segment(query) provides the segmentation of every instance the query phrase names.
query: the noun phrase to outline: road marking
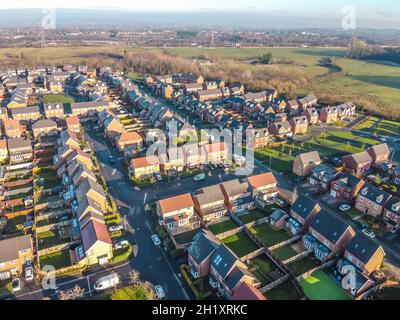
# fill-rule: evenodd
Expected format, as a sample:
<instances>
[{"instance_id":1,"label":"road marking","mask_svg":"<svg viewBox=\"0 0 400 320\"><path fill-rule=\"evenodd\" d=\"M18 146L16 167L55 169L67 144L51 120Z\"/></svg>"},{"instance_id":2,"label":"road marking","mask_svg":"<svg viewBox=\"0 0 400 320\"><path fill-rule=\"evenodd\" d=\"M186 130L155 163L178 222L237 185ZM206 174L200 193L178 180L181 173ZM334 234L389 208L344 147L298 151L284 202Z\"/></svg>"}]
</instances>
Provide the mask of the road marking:
<instances>
[{"instance_id":1,"label":"road marking","mask_svg":"<svg viewBox=\"0 0 400 320\"><path fill-rule=\"evenodd\" d=\"M116 173L117 169L115 167L112 172L112 176L113 175Z\"/></svg>"},{"instance_id":2,"label":"road marking","mask_svg":"<svg viewBox=\"0 0 400 320\"><path fill-rule=\"evenodd\" d=\"M143 204L147 203L146 202L147 196L147 192L145 192L144 197Z\"/></svg>"}]
</instances>

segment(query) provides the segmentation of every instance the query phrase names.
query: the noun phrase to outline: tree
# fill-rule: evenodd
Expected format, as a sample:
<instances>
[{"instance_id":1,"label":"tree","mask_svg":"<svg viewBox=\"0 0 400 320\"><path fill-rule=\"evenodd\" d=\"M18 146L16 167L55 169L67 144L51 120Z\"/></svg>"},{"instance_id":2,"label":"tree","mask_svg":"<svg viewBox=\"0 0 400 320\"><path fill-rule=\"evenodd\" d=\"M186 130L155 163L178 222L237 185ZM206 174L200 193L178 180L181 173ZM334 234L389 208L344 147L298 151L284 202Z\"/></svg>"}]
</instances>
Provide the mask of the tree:
<instances>
[{"instance_id":1,"label":"tree","mask_svg":"<svg viewBox=\"0 0 400 320\"><path fill-rule=\"evenodd\" d=\"M129 281L130 283L135 285L140 283L141 282L140 279L140 273L138 271L134 270L132 270L131 272L130 270L129 277Z\"/></svg>"},{"instance_id":2,"label":"tree","mask_svg":"<svg viewBox=\"0 0 400 320\"><path fill-rule=\"evenodd\" d=\"M85 293L85 289L81 288L79 285L77 285L71 290L65 291L61 291L58 296L58 299L61 300L75 300L83 298Z\"/></svg>"},{"instance_id":3,"label":"tree","mask_svg":"<svg viewBox=\"0 0 400 320\"><path fill-rule=\"evenodd\" d=\"M259 59L259 63L262 64L269 64L271 61L273 57L271 53L270 52L263 54Z\"/></svg>"}]
</instances>

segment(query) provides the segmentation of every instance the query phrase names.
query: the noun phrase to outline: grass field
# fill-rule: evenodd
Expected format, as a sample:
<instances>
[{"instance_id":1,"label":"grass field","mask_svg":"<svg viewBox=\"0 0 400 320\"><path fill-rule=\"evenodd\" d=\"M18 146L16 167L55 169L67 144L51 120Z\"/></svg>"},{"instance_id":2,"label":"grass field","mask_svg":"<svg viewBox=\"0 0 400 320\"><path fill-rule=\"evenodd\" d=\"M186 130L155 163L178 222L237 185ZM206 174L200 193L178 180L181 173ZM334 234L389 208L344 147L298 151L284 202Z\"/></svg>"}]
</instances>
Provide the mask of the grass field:
<instances>
[{"instance_id":1,"label":"grass field","mask_svg":"<svg viewBox=\"0 0 400 320\"><path fill-rule=\"evenodd\" d=\"M59 251L52 253L46 255L40 256L40 261L41 267L48 265L54 266L55 269L59 269L70 266L71 264L69 250L61 250L63 251Z\"/></svg>"},{"instance_id":2,"label":"grass field","mask_svg":"<svg viewBox=\"0 0 400 320\"><path fill-rule=\"evenodd\" d=\"M45 94L47 95L43 95L43 102L46 103L73 103L74 101L72 97L63 95L64 94Z\"/></svg>"},{"instance_id":3,"label":"grass field","mask_svg":"<svg viewBox=\"0 0 400 320\"><path fill-rule=\"evenodd\" d=\"M222 242L226 245L240 258L260 248L247 236L248 235L244 232L239 232L239 233L223 239Z\"/></svg>"},{"instance_id":4,"label":"grass field","mask_svg":"<svg viewBox=\"0 0 400 320\"><path fill-rule=\"evenodd\" d=\"M269 224L265 223L258 225L250 229L254 234L258 236L261 241L268 247L275 245L279 243L287 240L290 239L289 235L283 230L274 230Z\"/></svg>"},{"instance_id":5,"label":"grass field","mask_svg":"<svg viewBox=\"0 0 400 320\"><path fill-rule=\"evenodd\" d=\"M348 294L337 284L323 271L319 271L311 276L305 279L301 282L301 286L303 289L307 297L312 300L352 300L351 296Z\"/></svg>"},{"instance_id":6,"label":"grass field","mask_svg":"<svg viewBox=\"0 0 400 320\"><path fill-rule=\"evenodd\" d=\"M219 234L223 233L227 231L234 230L232 229L238 228L238 226L235 222L230 219L229 220L211 225L208 226L209 230L216 235Z\"/></svg>"}]
</instances>

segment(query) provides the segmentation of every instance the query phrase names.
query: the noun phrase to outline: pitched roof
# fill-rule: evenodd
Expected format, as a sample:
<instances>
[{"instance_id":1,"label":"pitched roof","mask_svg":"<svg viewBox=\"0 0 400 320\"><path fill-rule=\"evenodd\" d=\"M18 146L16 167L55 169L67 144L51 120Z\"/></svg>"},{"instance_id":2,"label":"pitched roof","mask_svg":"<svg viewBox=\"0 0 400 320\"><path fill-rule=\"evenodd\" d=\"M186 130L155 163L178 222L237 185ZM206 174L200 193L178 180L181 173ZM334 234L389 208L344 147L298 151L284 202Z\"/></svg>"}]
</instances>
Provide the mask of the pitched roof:
<instances>
[{"instance_id":1,"label":"pitched roof","mask_svg":"<svg viewBox=\"0 0 400 320\"><path fill-rule=\"evenodd\" d=\"M54 127L57 128L57 123L55 121L47 119L42 119L44 120L38 120L32 125L32 129L38 129Z\"/></svg>"},{"instance_id":2,"label":"pitched roof","mask_svg":"<svg viewBox=\"0 0 400 320\"><path fill-rule=\"evenodd\" d=\"M390 154L390 150L387 144L388 143L382 143L384 144L380 144L372 146L369 148L368 149L369 153L371 153L375 154L375 156L383 155L388 154Z\"/></svg>"},{"instance_id":3,"label":"pitched roof","mask_svg":"<svg viewBox=\"0 0 400 320\"><path fill-rule=\"evenodd\" d=\"M143 140L142 136L138 133L134 131L126 131L122 132L118 139L118 141L119 143L124 142L128 142L132 141L136 142L141 141Z\"/></svg>"},{"instance_id":4,"label":"pitched roof","mask_svg":"<svg viewBox=\"0 0 400 320\"><path fill-rule=\"evenodd\" d=\"M7 140L5 139L1 139L0 142L0 149L7 149Z\"/></svg>"},{"instance_id":5,"label":"pitched roof","mask_svg":"<svg viewBox=\"0 0 400 320\"><path fill-rule=\"evenodd\" d=\"M133 168L141 168L155 165L159 165L159 158L156 156L148 156L144 157L131 159L131 162L130 162Z\"/></svg>"},{"instance_id":6,"label":"pitched roof","mask_svg":"<svg viewBox=\"0 0 400 320\"><path fill-rule=\"evenodd\" d=\"M375 253L379 248L383 250L381 246L373 240L358 232L350 241L346 248L347 251L356 257L365 264L368 263Z\"/></svg>"},{"instance_id":7,"label":"pitched roof","mask_svg":"<svg viewBox=\"0 0 400 320\"><path fill-rule=\"evenodd\" d=\"M225 190L225 192L229 197L239 195L245 193L249 191L249 183L246 181L242 182L237 179L233 179L235 180L224 181L226 182L221 183L221 189Z\"/></svg>"},{"instance_id":8,"label":"pitched roof","mask_svg":"<svg viewBox=\"0 0 400 320\"><path fill-rule=\"evenodd\" d=\"M354 160L357 164L361 164L365 163L372 162L372 159L370 155L367 151L362 151L364 152L361 152L346 156L343 158L353 158Z\"/></svg>"},{"instance_id":9,"label":"pitched roof","mask_svg":"<svg viewBox=\"0 0 400 320\"><path fill-rule=\"evenodd\" d=\"M216 185L208 186L197 190L194 196L193 197L199 204L200 205L211 203L218 201L222 201L224 200L224 196L222 191L220 185Z\"/></svg>"},{"instance_id":10,"label":"pitched roof","mask_svg":"<svg viewBox=\"0 0 400 320\"><path fill-rule=\"evenodd\" d=\"M215 237L215 235L208 230L202 229L193 237L192 243L188 249L189 254L190 254L197 264L201 264L206 258L210 256L221 243L219 239Z\"/></svg>"},{"instance_id":11,"label":"pitched roof","mask_svg":"<svg viewBox=\"0 0 400 320\"><path fill-rule=\"evenodd\" d=\"M31 141L30 140L26 140L22 138L14 138L12 139L8 139L7 141L8 149L15 149L24 148L28 148L28 147L32 149Z\"/></svg>"},{"instance_id":12,"label":"pitched roof","mask_svg":"<svg viewBox=\"0 0 400 320\"><path fill-rule=\"evenodd\" d=\"M293 211L304 219L307 219L308 217L314 209L318 206L317 202L303 195L299 195L299 196L293 204L291 208Z\"/></svg>"},{"instance_id":13,"label":"pitched roof","mask_svg":"<svg viewBox=\"0 0 400 320\"><path fill-rule=\"evenodd\" d=\"M106 226L106 225L101 223L94 220L90 220L86 226L81 230L82 241L85 251L85 252L89 251L94 244L99 241L107 244L112 245L112 242Z\"/></svg>"},{"instance_id":14,"label":"pitched roof","mask_svg":"<svg viewBox=\"0 0 400 320\"><path fill-rule=\"evenodd\" d=\"M67 127L70 126L79 125L80 123L80 121L78 117L76 116L71 116L66 118L66 123Z\"/></svg>"},{"instance_id":15,"label":"pitched roof","mask_svg":"<svg viewBox=\"0 0 400 320\"><path fill-rule=\"evenodd\" d=\"M194 205L192 197L190 193L186 193L186 194L179 195L177 196L159 200L159 205L163 214L165 214L182 209L187 208L195 206Z\"/></svg>"},{"instance_id":16,"label":"pitched roof","mask_svg":"<svg viewBox=\"0 0 400 320\"><path fill-rule=\"evenodd\" d=\"M312 152L308 152L300 154L298 156L304 164L315 163L320 163L321 161L318 151L310 151Z\"/></svg>"},{"instance_id":17,"label":"pitched roof","mask_svg":"<svg viewBox=\"0 0 400 320\"><path fill-rule=\"evenodd\" d=\"M242 282L236 289L232 297L232 300L236 301L240 301L240 300L244 301L249 300L267 300L261 292L261 291L256 288L249 285L245 282Z\"/></svg>"},{"instance_id":18,"label":"pitched roof","mask_svg":"<svg viewBox=\"0 0 400 320\"><path fill-rule=\"evenodd\" d=\"M259 188L268 185L276 184L278 182L277 181L273 173L271 172L267 172L269 173L265 173L249 177L248 176L248 181L250 185L254 188Z\"/></svg>"},{"instance_id":19,"label":"pitched roof","mask_svg":"<svg viewBox=\"0 0 400 320\"><path fill-rule=\"evenodd\" d=\"M326 211L323 208L313 219L311 223L311 227L330 241L335 244L340 238L348 228L352 228L349 225Z\"/></svg>"},{"instance_id":20,"label":"pitched roof","mask_svg":"<svg viewBox=\"0 0 400 320\"><path fill-rule=\"evenodd\" d=\"M228 275L232 268L239 259L232 250L229 249L226 245L222 244L215 250L215 251L212 257L211 264L218 273L222 278L223 279L225 279L227 275Z\"/></svg>"},{"instance_id":21,"label":"pitched roof","mask_svg":"<svg viewBox=\"0 0 400 320\"><path fill-rule=\"evenodd\" d=\"M361 189L359 193L359 195L361 195L377 204L384 206L391 196L388 192L384 191L377 187L369 183L365 183Z\"/></svg>"},{"instance_id":22,"label":"pitched roof","mask_svg":"<svg viewBox=\"0 0 400 320\"><path fill-rule=\"evenodd\" d=\"M31 236L29 235L22 235L24 236L15 237L0 241L0 263L3 263L19 259L19 256L18 251L24 250L33 248L32 247Z\"/></svg>"}]
</instances>

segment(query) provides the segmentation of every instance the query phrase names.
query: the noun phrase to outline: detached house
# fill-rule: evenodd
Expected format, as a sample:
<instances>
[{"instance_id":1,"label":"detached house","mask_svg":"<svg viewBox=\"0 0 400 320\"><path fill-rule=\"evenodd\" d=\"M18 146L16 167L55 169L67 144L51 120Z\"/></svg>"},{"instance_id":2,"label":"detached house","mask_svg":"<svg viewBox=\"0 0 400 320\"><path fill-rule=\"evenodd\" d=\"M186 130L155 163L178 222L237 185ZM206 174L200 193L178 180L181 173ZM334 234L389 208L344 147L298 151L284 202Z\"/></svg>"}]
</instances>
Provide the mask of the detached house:
<instances>
[{"instance_id":1,"label":"detached house","mask_svg":"<svg viewBox=\"0 0 400 320\"><path fill-rule=\"evenodd\" d=\"M317 166L311 169L311 175L309 178L309 183L314 186L322 189L326 191L330 188L330 185L333 180L339 176L340 172L337 171L333 168L323 163L322 163Z\"/></svg>"},{"instance_id":2,"label":"detached house","mask_svg":"<svg viewBox=\"0 0 400 320\"><path fill-rule=\"evenodd\" d=\"M368 183L365 183L357 196L355 208L364 214L368 214L376 217L380 217L383 213L384 207L388 201L391 197L391 195L375 186Z\"/></svg>"},{"instance_id":3,"label":"detached house","mask_svg":"<svg viewBox=\"0 0 400 320\"><path fill-rule=\"evenodd\" d=\"M33 248L33 243L31 235L24 235L20 236L11 238L0 241L0 279L8 279L12 275L16 276L23 272L24 265L29 262L33 262L34 251Z\"/></svg>"},{"instance_id":4,"label":"detached house","mask_svg":"<svg viewBox=\"0 0 400 320\"><path fill-rule=\"evenodd\" d=\"M152 177L160 173L160 165L159 158L156 156L151 156L147 157L143 157L139 158L131 159L130 164L130 170L134 178L139 179L147 178Z\"/></svg>"},{"instance_id":5,"label":"detached house","mask_svg":"<svg viewBox=\"0 0 400 320\"><path fill-rule=\"evenodd\" d=\"M321 208L319 204L313 200L303 195L300 195L293 204L290 213L290 217L286 221L285 228L293 235L297 235L308 229L309 226L313 218L320 212Z\"/></svg>"},{"instance_id":6,"label":"detached house","mask_svg":"<svg viewBox=\"0 0 400 320\"><path fill-rule=\"evenodd\" d=\"M135 149L135 150L143 146L143 140L142 136L138 133L133 131L124 131L117 137L116 142L116 146L119 151L124 151L128 149Z\"/></svg>"},{"instance_id":7,"label":"detached house","mask_svg":"<svg viewBox=\"0 0 400 320\"><path fill-rule=\"evenodd\" d=\"M398 232L400 229L400 198L394 196L393 195L385 205L385 207L383 215L383 221L385 224L387 230L393 233Z\"/></svg>"},{"instance_id":8,"label":"detached house","mask_svg":"<svg viewBox=\"0 0 400 320\"><path fill-rule=\"evenodd\" d=\"M202 220L207 223L212 222L219 219L227 214L227 208L225 204L225 198L223 193L219 185L213 185L197 190L193 196L193 199L195 210Z\"/></svg>"},{"instance_id":9,"label":"detached house","mask_svg":"<svg viewBox=\"0 0 400 320\"><path fill-rule=\"evenodd\" d=\"M372 157L372 162L374 165L389 161L390 151L390 150L387 144L388 143L382 143L384 144L374 145L367 149L368 154Z\"/></svg>"},{"instance_id":10,"label":"detached house","mask_svg":"<svg viewBox=\"0 0 400 320\"><path fill-rule=\"evenodd\" d=\"M270 143L271 139L271 137L269 133L268 128L254 128L246 130L246 139L249 139L249 141L246 141L247 145L248 146L254 150L262 148L266 146Z\"/></svg>"},{"instance_id":11,"label":"detached house","mask_svg":"<svg viewBox=\"0 0 400 320\"><path fill-rule=\"evenodd\" d=\"M252 195L255 200L259 202L263 205L266 204L266 205L271 204L275 202L278 196L278 190L277 181L272 171L267 173L259 174L260 175L251 176L247 178L249 184L252 189Z\"/></svg>"},{"instance_id":12,"label":"detached house","mask_svg":"<svg viewBox=\"0 0 400 320\"><path fill-rule=\"evenodd\" d=\"M355 199L365 182L365 181L354 176L348 173L344 173L338 177L338 178L331 182L331 188L330 193L331 197L338 199L345 199L351 201Z\"/></svg>"},{"instance_id":13,"label":"detached house","mask_svg":"<svg viewBox=\"0 0 400 320\"><path fill-rule=\"evenodd\" d=\"M337 122L339 119L339 115L337 107L325 107L321 109L319 120L327 124L331 124Z\"/></svg>"},{"instance_id":14,"label":"detached house","mask_svg":"<svg viewBox=\"0 0 400 320\"><path fill-rule=\"evenodd\" d=\"M321 160L317 151L313 151L309 152L300 154L294 159L293 163L293 167L292 169L293 173L299 176L306 177L310 175L311 173L311 169L312 169L320 164L321 164Z\"/></svg>"},{"instance_id":15,"label":"detached house","mask_svg":"<svg viewBox=\"0 0 400 320\"><path fill-rule=\"evenodd\" d=\"M307 117L303 116L296 116L298 117L294 117L289 121L293 132L293 134L306 134L308 130L308 122Z\"/></svg>"},{"instance_id":16,"label":"detached house","mask_svg":"<svg viewBox=\"0 0 400 320\"><path fill-rule=\"evenodd\" d=\"M343 253L346 247L355 234L354 230L350 226L326 211L322 209L312 220L307 232L303 237L303 245L308 249L312 249L316 258L322 262L325 262Z\"/></svg>"},{"instance_id":17,"label":"detached house","mask_svg":"<svg viewBox=\"0 0 400 320\"><path fill-rule=\"evenodd\" d=\"M269 131L271 134L282 138L291 137L293 134L291 124L287 121L283 121L281 122L275 122L271 125L268 127Z\"/></svg>"},{"instance_id":18,"label":"detached house","mask_svg":"<svg viewBox=\"0 0 400 320\"><path fill-rule=\"evenodd\" d=\"M246 181L239 181L239 179L235 179L221 183L220 186L225 198L225 203L227 207L228 211L233 212L231 213L239 214L255 208L255 204L254 200L252 196L252 191L248 182Z\"/></svg>"},{"instance_id":19,"label":"detached house","mask_svg":"<svg viewBox=\"0 0 400 320\"><path fill-rule=\"evenodd\" d=\"M370 155L367 151L362 152L342 157L342 162L345 169L357 176L359 177L363 175L371 168L373 161L372 157Z\"/></svg>"},{"instance_id":20,"label":"detached house","mask_svg":"<svg viewBox=\"0 0 400 320\"><path fill-rule=\"evenodd\" d=\"M302 115L306 117L308 121L309 124L313 125L318 124L319 120L319 116L318 111L314 108L307 108L307 109L303 111Z\"/></svg>"},{"instance_id":21,"label":"detached house","mask_svg":"<svg viewBox=\"0 0 400 320\"><path fill-rule=\"evenodd\" d=\"M200 220L196 215L194 209L194 203L191 195L189 193L181 195L157 201L157 214L160 220L168 231L172 234L178 234L192 230L200 227Z\"/></svg>"}]
</instances>

